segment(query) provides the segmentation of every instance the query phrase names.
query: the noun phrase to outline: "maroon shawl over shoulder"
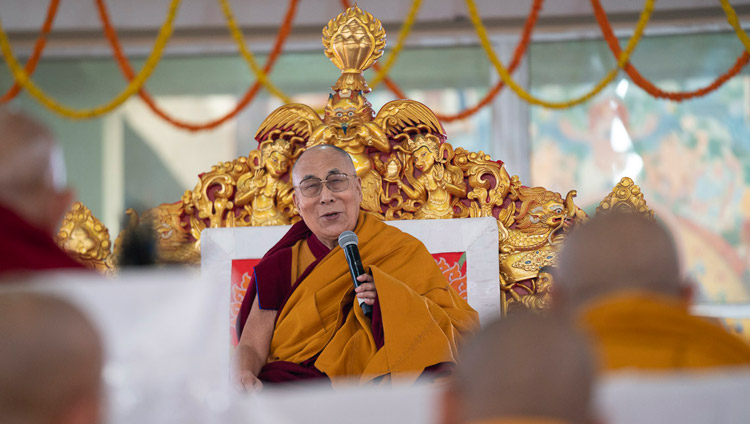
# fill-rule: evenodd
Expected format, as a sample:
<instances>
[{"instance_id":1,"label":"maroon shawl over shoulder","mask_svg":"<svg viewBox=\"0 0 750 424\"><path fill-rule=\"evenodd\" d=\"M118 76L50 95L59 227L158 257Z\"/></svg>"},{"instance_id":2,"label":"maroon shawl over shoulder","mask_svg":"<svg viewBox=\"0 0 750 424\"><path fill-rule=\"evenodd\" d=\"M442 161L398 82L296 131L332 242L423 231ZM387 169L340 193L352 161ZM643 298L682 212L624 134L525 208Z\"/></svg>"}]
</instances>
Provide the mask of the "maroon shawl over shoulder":
<instances>
[{"instance_id":1,"label":"maroon shawl over shoulder","mask_svg":"<svg viewBox=\"0 0 750 424\"><path fill-rule=\"evenodd\" d=\"M56 269L85 269L85 267L74 260L63 251L47 233L33 226L13 211L0 204L0 274L5 274L13 272L51 270Z\"/></svg>"}]
</instances>

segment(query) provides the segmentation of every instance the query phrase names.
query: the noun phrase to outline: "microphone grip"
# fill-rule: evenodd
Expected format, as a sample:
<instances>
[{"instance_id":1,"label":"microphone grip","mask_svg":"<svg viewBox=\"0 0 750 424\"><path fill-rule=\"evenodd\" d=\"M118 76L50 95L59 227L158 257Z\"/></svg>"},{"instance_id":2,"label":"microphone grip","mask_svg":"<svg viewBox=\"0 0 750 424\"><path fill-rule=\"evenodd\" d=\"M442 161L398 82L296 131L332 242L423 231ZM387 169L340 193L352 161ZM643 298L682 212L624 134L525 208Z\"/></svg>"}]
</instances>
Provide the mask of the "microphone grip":
<instances>
[{"instance_id":1,"label":"microphone grip","mask_svg":"<svg viewBox=\"0 0 750 424\"><path fill-rule=\"evenodd\" d=\"M357 246L353 244L354 245L349 245L343 248L349 267L353 282L355 288L360 286L361 284L357 279L357 277L366 273L362 264L362 263ZM364 314L368 317L372 317L372 306L365 303L363 299L357 299Z\"/></svg>"}]
</instances>

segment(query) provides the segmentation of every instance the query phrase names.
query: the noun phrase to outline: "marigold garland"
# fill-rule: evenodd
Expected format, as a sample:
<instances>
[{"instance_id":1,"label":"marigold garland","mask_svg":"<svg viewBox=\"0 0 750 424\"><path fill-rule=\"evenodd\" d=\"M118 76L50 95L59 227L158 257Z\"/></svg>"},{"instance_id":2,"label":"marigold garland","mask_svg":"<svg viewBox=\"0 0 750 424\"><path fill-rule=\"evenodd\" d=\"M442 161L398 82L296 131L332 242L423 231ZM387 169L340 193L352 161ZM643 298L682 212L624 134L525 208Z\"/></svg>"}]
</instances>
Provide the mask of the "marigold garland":
<instances>
[{"instance_id":1,"label":"marigold garland","mask_svg":"<svg viewBox=\"0 0 750 424\"><path fill-rule=\"evenodd\" d=\"M383 70L383 68L380 64L376 62L373 66L373 70L377 71L376 78L382 74L382 78L383 82L393 94L397 97L402 99L407 97L405 93L397 86L387 74L390 69ZM349 0L341 0L342 7L345 9L351 7ZM405 40L406 36L402 37L403 33L403 29L400 33L398 40ZM413 4L411 9L414 10ZM399 47L398 51L402 50ZM392 49L396 51L396 48ZM389 58L390 61L390 55Z\"/></svg>"},{"instance_id":2,"label":"marigold garland","mask_svg":"<svg viewBox=\"0 0 750 424\"><path fill-rule=\"evenodd\" d=\"M728 21L735 31L736 34L749 53L750 51L750 39L746 33L741 27L736 13L732 7L728 0L720 0L722 8L724 11Z\"/></svg>"},{"instance_id":3,"label":"marigold garland","mask_svg":"<svg viewBox=\"0 0 750 424\"><path fill-rule=\"evenodd\" d=\"M376 63L373 67L377 72L369 84L373 89L382 82L397 96L401 98L406 98L405 94L393 83L391 79L387 76L401 51L410 32L421 5L422 0L414 0L406 19L402 25L396 44L390 53L387 62L382 66ZM351 8L351 4L349 0L341 0L342 7L345 9Z\"/></svg>"},{"instance_id":4,"label":"marigold garland","mask_svg":"<svg viewBox=\"0 0 750 424\"><path fill-rule=\"evenodd\" d=\"M156 114L176 126L193 131L214 128L230 119L251 102L261 86L287 103L290 98L269 80L268 74L279 55L290 30L298 0L290 0L290 4L273 49L264 67L260 68L246 44L227 0L218 0L226 17L228 26L241 54L257 78L233 110L226 115L204 124L186 123L171 117L157 106L143 86L157 66L164 48L170 37L180 0L171 0L166 20L160 29L152 51L140 72L136 75L123 53L116 34L108 18L103 0L95 0L108 38L118 63L129 82L127 87L108 103L94 108L77 110L58 103L43 92L31 78L46 45L46 38L51 30L60 0L50 0L46 18L27 63L22 68L15 57L10 43L0 21L0 49L14 77L14 84L0 99L0 103L13 99L23 87L44 106L61 115L72 119L91 118L111 111L137 92ZM629 62L629 58L640 39L653 10L654 0L646 0L634 33L623 52L599 0L591 0L595 16L610 49L618 61L617 67L613 69L586 94L573 100L562 102L551 102L535 98L514 81L510 75L516 69L527 49L532 31L544 0L535 0L509 67L505 68L493 50L475 4L473 0L466 0L469 15L485 51L500 77L500 81L475 105L453 115L436 114L439 119L448 122L469 117L491 102L505 85L510 86L517 95L529 103L557 109L566 108L585 102L598 93L615 78L620 69L624 70L634 83L654 97L680 101L708 94L739 73L750 60L750 38L741 28L737 15L728 0L719 0L728 20L746 49L730 69L705 87L693 91L671 92L661 90L648 80ZM387 76L401 51L421 6L421 0L415 0L402 26L398 40L384 66L375 65L376 74L370 85L374 87L382 81L397 97L406 98L405 93ZM340 0L345 7L349 7L349 0Z\"/></svg>"},{"instance_id":5,"label":"marigold garland","mask_svg":"<svg viewBox=\"0 0 750 424\"><path fill-rule=\"evenodd\" d=\"M542 8L544 0L534 0L530 13L525 22L521 38L516 46L514 53L508 68L508 73L513 73L520 64L522 59L526 52L529 44L532 32ZM447 115L435 114L438 118L446 122L451 122L457 120L464 119L474 114L492 102L495 98L505 86L505 83L501 78L475 106L467 108L453 115Z\"/></svg>"},{"instance_id":6,"label":"marigold garland","mask_svg":"<svg viewBox=\"0 0 750 424\"><path fill-rule=\"evenodd\" d=\"M230 6L228 0L218 0L221 6L231 33L239 49L241 54L261 84L271 93L278 97L286 103L292 103L291 98L275 86L269 79L267 75L258 65L252 53L246 46L243 35L238 27Z\"/></svg>"},{"instance_id":7,"label":"marigold garland","mask_svg":"<svg viewBox=\"0 0 750 424\"><path fill-rule=\"evenodd\" d=\"M120 105L140 89L153 72L172 33L173 23L181 0L172 0L169 7L167 17L159 32L152 51L140 72L128 85L123 91L107 104L89 109L74 109L59 103L47 95L31 80L29 76L16 60L6 33L0 24L0 48L7 63L17 82L42 104L54 112L71 119L84 119L96 117L109 112Z\"/></svg>"},{"instance_id":8,"label":"marigold garland","mask_svg":"<svg viewBox=\"0 0 750 424\"><path fill-rule=\"evenodd\" d=\"M730 79L738 74L741 70L750 60L750 55L746 50L737 59L733 66L723 74L718 77L711 83L705 87L690 91L678 92L671 92L662 90L657 87L650 81L643 77L633 64L629 62L625 65L624 70L633 82L653 97L668 99L674 101L681 101L697 97L703 96L717 89ZM609 22L606 14L599 0L591 0L595 16L602 32L603 36L615 58L619 57L621 53L621 48Z\"/></svg>"},{"instance_id":9,"label":"marigold garland","mask_svg":"<svg viewBox=\"0 0 750 424\"><path fill-rule=\"evenodd\" d=\"M370 82L370 85L373 89L380 84L390 71L402 49L414 23L418 12L421 6L422 0L414 0L405 20L403 23L398 36L396 44L391 51L384 65L377 68L377 73ZM347 9L352 6L348 0L341 0L342 6Z\"/></svg>"},{"instance_id":10,"label":"marigold garland","mask_svg":"<svg viewBox=\"0 0 750 424\"><path fill-rule=\"evenodd\" d=\"M223 116L202 124L192 123L179 120L171 116L157 105L144 86L138 93L141 98L154 113L174 126L194 132L214 128L233 118L251 102L261 87L260 81L256 80L239 101L233 109ZM128 80L133 80L134 72L128 60L123 53L119 40L109 18L104 0L96 0L99 15L118 64L122 72ZM264 73L270 72L281 52L284 44L291 30L292 22L297 10L298 0L290 0L289 5L272 50L269 55L263 69Z\"/></svg>"},{"instance_id":11,"label":"marigold garland","mask_svg":"<svg viewBox=\"0 0 750 424\"><path fill-rule=\"evenodd\" d=\"M51 0L48 9L45 20L41 29L40 34L34 45L32 53L24 67L26 73L30 76L33 74L43 51L46 45L46 38L49 32L51 31L53 22L56 16L60 0ZM15 98L20 91L21 88L15 80L9 90L0 98L0 102L7 102Z\"/></svg>"},{"instance_id":12,"label":"marigold garland","mask_svg":"<svg viewBox=\"0 0 750 424\"><path fill-rule=\"evenodd\" d=\"M543 6L544 0L534 0L529 14L524 25L521 38L514 51L514 54L508 69L510 73L513 73L520 63L527 49L533 29L538 19L539 14ZM468 107L461 111L455 114L445 114L435 113L436 117L444 122L452 122L458 120L464 119L476 113L484 107L491 103L505 85L502 79L494 85L476 105ZM400 87L382 72L379 72L378 75L382 73L384 82L393 94L399 98L406 98L407 96ZM350 7L348 0L342 0L342 5L346 8ZM376 70L380 70L377 63L373 66Z\"/></svg>"},{"instance_id":13,"label":"marigold garland","mask_svg":"<svg viewBox=\"0 0 750 424\"><path fill-rule=\"evenodd\" d=\"M592 90L580 97L569 101L559 102L550 102L535 97L526 91L514 81L495 53L488 38L486 30L481 21L474 0L466 0L471 20L475 27L482 45L501 78L519 97L530 103L556 109L568 108L585 102L597 94L615 78L620 68L624 67L643 34L646 25L653 11L654 0L646 0L644 7L633 35L628 44L625 51L619 57L617 66L608 73Z\"/></svg>"},{"instance_id":14,"label":"marigold garland","mask_svg":"<svg viewBox=\"0 0 750 424\"><path fill-rule=\"evenodd\" d=\"M396 44L390 53L388 58L383 66L374 77L371 82L372 88L375 88L389 72L403 48L406 40L416 19L417 14L421 6L422 0L414 0L410 10L401 28Z\"/></svg>"}]
</instances>

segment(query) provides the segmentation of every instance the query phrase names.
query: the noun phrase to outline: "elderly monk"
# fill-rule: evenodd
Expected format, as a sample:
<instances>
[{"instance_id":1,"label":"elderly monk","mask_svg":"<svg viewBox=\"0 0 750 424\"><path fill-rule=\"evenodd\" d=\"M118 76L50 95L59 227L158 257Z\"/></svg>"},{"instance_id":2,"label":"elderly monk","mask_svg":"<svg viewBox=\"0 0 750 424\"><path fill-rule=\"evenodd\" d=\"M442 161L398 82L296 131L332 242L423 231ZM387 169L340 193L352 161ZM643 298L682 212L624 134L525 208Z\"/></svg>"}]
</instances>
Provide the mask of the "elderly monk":
<instances>
[{"instance_id":1,"label":"elderly monk","mask_svg":"<svg viewBox=\"0 0 750 424\"><path fill-rule=\"evenodd\" d=\"M568 321L550 318L527 312L516 312L508 317L494 322L483 329L461 349L461 360L441 404L444 424L474 423L517 424L581 424L594 422L591 405L592 391L596 366L588 342Z\"/></svg>"},{"instance_id":2,"label":"elderly monk","mask_svg":"<svg viewBox=\"0 0 750 424\"><path fill-rule=\"evenodd\" d=\"M22 423L49 424L93 424L101 422L102 408L102 384L101 375L103 360L102 344L97 331L89 319L70 303L54 296L36 293L4 292L0 294L0 378L0 422L5 424Z\"/></svg>"},{"instance_id":3,"label":"elderly monk","mask_svg":"<svg viewBox=\"0 0 750 424\"><path fill-rule=\"evenodd\" d=\"M416 239L360 210L362 188L351 159L345 151L329 144L308 148L296 162L293 169L294 202L302 218L264 257L254 270L254 278L243 301L237 323L239 342L233 356L232 379L238 389L259 388L262 381L275 382L325 377L335 384L344 380L357 379L361 384L375 380L381 383L390 378L411 382L425 372L455 362L457 345L461 337L477 325L478 315L449 285L426 248ZM336 242L343 230L357 233L362 263L369 273L359 277L360 285L355 291L344 253ZM373 306L372 318L365 317L356 297Z\"/></svg>"},{"instance_id":4,"label":"elderly monk","mask_svg":"<svg viewBox=\"0 0 750 424\"><path fill-rule=\"evenodd\" d=\"M5 108L0 108L0 274L16 271L26 271L67 268L83 268L56 245L53 237L72 200L72 192L65 187L65 170L62 154L53 137L46 129L25 115L11 112Z\"/></svg>"},{"instance_id":5,"label":"elderly monk","mask_svg":"<svg viewBox=\"0 0 750 424\"><path fill-rule=\"evenodd\" d=\"M556 308L574 315L594 340L600 353L602 366L609 371L625 368L658 369L693 368L750 364L750 345L728 332L716 323L689 314L692 288L682 277L676 247L669 233L660 225L639 215L613 212L593 219L570 233L560 254L555 281L554 301Z\"/></svg>"}]
</instances>

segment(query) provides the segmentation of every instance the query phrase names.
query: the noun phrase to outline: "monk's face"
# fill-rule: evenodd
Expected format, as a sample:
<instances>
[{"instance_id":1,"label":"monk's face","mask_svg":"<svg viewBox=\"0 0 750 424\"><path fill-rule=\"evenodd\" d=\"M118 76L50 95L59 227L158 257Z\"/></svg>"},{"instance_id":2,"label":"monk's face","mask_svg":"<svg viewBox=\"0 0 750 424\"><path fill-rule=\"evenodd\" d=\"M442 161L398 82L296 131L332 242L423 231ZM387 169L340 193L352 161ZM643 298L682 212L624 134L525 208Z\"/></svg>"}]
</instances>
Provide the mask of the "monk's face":
<instances>
[{"instance_id":1,"label":"monk's face","mask_svg":"<svg viewBox=\"0 0 750 424\"><path fill-rule=\"evenodd\" d=\"M361 183L350 160L331 148L323 147L307 151L294 165L293 176L293 183L295 187L294 202L303 220L318 239L330 248L336 246L340 234L344 231L352 231L356 227L362 195ZM311 195L309 191L304 190L303 186L318 182L322 184L319 193ZM334 190L328 187L325 182L328 178L330 183ZM346 188L340 191L334 191L340 189L346 184ZM346 178L347 182L342 184L342 178Z\"/></svg>"}]
</instances>

